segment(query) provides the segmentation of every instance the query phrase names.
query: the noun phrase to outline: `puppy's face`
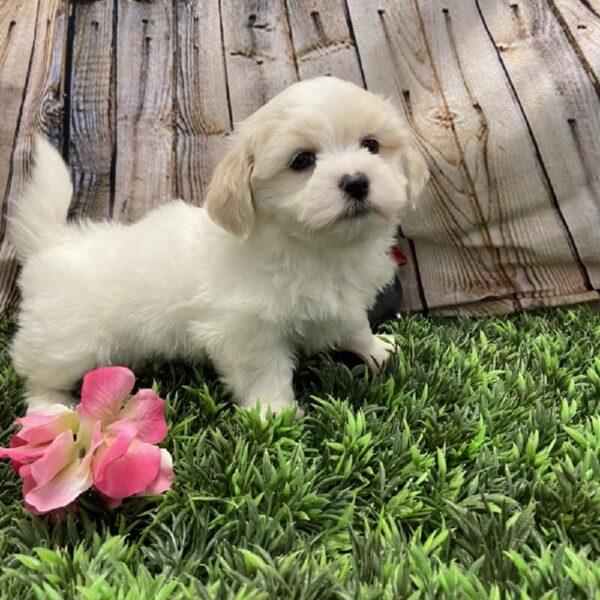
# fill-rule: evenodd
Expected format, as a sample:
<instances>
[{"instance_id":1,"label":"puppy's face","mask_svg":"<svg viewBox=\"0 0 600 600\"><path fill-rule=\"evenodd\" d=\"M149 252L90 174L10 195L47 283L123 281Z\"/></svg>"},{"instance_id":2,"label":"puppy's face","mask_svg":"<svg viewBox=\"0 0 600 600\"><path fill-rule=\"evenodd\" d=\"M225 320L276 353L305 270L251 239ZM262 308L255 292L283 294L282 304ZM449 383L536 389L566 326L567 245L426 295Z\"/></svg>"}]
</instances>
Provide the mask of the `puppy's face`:
<instances>
[{"instance_id":1,"label":"puppy's face","mask_svg":"<svg viewBox=\"0 0 600 600\"><path fill-rule=\"evenodd\" d=\"M239 237L244 238L251 234L256 222L268 221L294 237L354 237L377 232L382 225L397 221L402 208L418 196L427 178L427 169L422 157L413 149L406 129L389 103L351 83L328 77L310 80L292 85L242 124L238 133L237 143L217 169L207 195L207 210L215 221Z\"/></svg>"}]
</instances>

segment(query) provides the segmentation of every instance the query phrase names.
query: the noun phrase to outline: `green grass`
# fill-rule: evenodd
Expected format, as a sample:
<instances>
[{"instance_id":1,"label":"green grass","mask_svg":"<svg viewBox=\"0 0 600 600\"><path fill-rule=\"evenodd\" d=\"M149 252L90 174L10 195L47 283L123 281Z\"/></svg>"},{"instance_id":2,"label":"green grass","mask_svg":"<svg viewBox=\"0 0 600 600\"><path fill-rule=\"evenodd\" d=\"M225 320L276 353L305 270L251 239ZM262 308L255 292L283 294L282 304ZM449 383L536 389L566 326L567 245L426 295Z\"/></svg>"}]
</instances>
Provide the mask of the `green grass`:
<instances>
[{"instance_id":1,"label":"green grass","mask_svg":"<svg viewBox=\"0 0 600 600\"><path fill-rule=\"evenodd\" d=\"M324 356L301 363L297 379L298 394L311 406L299 423L288 412L262 425L256 412L247 413L231 408L212 370L165 364L140 374L140 385L156 385L167 401L170 430L166 445L173 455L177 477L173 489L162 497L128 500L119 510L107 511L92 493L84 497L77 512L58 525L30 515L22 508L20 483L5 460L0 469L0 598L99 599L248 598L256 599L403 598L600 598L600 316L583 311L565 311L531 316L448 321L412 317L393 325L403 352L380 377L371 378L361 366L352 370ZM21 384L3 351L0 357L0 444L6 444L13 431L11 421L23 412ZM8 322L0 326L0 346L4 349L15 327Z\"/></svg>"}]
</instances>

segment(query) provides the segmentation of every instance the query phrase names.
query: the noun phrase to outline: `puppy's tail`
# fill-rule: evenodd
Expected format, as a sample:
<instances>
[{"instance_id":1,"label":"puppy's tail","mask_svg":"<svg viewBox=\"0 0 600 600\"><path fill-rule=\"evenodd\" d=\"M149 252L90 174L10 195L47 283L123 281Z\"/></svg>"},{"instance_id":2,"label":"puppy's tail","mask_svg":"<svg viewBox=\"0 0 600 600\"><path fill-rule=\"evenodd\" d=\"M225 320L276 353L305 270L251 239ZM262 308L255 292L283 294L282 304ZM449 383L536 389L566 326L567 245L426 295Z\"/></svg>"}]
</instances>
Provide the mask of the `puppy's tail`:
<instances>
[{"instance_id":1,"label":"puppy's tail","mask_svg":"<svg viewBox=\"0 0 600 600\"><path fill-rule=\"evenodd\" d=\"M21 262L64 237L67 227L67 214L73 190L68 170L59 153L44 137L37 136L35 141L34 164L30 179L26 184L24 190L12 200L9 212L7 237L17 251Z\"/></svg>"}]
</instances>

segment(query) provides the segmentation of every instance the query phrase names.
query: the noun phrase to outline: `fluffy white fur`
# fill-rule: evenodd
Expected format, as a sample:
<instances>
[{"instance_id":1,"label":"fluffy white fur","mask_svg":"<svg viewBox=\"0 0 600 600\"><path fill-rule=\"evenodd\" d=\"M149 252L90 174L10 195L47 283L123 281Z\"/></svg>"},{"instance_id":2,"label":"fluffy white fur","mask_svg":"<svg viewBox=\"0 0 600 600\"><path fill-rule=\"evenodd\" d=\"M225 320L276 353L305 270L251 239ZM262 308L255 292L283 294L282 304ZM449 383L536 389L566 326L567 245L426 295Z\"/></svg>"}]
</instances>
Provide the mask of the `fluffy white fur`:
<instances>
[{"instance_id":1,"label":"fluffy white fur","mask_svg":"<svg viewBox=\"0 0 600 600\"><path fill-rule=\"evenodd\" d=\"M23 302L11 355L18 372L27 377L29 408L72 400L69 393L87 370L103 364L134 364L155 357L201 360L210 358L242 407L253 407L258 400L275 412L295 403L291 377L298 352L313 352L334 347L355 351L375 367L388 357L389 342L371 334L366 313L377 293L393 276L394 264L387 254L397 229L401 210L418 196L427 178L426 166L390 103L352 84L333 78L319 78L292 85L238 127L230 150L216 170L203 208L172 201L131 226L114 222L67 224L66 217L72 191L68 170L51 144L39 138L31 181L23 194L13 204L8 235L24 265L20 280ZM360 217L346 217L349 199L337 185L344 174L365 173L370 180L369 213ZM316 165L304 171L293 171L289 166L295 155L307 149L316 152ZM376 138L381 151L374 155L360 145L364 138Z\"/></svg>"}]
</instances>

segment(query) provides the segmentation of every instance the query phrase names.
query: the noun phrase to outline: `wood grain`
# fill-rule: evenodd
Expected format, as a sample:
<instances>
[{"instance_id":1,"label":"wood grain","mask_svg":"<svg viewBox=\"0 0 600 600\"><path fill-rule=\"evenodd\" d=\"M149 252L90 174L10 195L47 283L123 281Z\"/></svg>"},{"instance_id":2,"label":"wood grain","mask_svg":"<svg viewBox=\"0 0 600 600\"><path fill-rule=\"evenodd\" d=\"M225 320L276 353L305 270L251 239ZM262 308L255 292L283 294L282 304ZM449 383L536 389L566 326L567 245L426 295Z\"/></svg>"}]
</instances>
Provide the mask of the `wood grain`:
<instances>
[{"instance_id":1,"label":"wood grain","mask_svg":"<svg viewBox=\"0 0 600 600\"><path fill-rule=\"evenodd\" d=\"M523 117L473 2L463 2L456 14L441 2L382 2L377 5L351 0L349 6L368 84L371 89L386 93L403 105L406 116L428 157L432 171L432 182L414 214L405 224L405 234L414 240L426 298L431 307L440 307L496 297L512 297L517 304L519 294L552 296L586 292L585 282L570 247L567 234L556 212Z\"/></svg>"},{"instance_id":2,"label":"wood grain","mask_svg":"<svg viewBox=\"0 0 600 600\"><path fill-rule=\"evenodd\" d=\"M295 55L300 78L305 79L323 75L332 75L363 86L363 81L355 46L347 23L343 0L308 0L301 2L288 1L287 5Z\"/></svg>"},{"instance_id":3,"label":"wood grain","mask_svg":"<svg viewBox=\"0 0 600 600\"><path fill-rule=\"evenodd\" d=\"M176 116L177 136L176 159L176 196L196 205L201 204L203 196L215 166L225 151L225 136L229 133L231 124L228 107L227 86L221 36L219 0L208 0L203 2L178 2L176 16L177 29L176 50Z\"/></svg>"},{"instance_id":4,"label":"wood grain","mask_svg":"<svg viewBox=\"0 0 600 600\"><path fill-rule=\"evenodd\" d=\"M24 183L30 169L34 135L41 132L57 146L61 146L63 107L63 82L65 49L68 15L67 0L46 0L39 4L38 16L34 19L35 27L33 51L30 56L25 94L22 98L21 116L18 123L10 167L10 179L7 183L7 211L10 215L10 202L16 198ZM15 308L17 299L14 286L17 272L17 266L12 249L8 248L0 252L2 268L0 287L0 308Z\"/></svg>"},{"instance_id":5,"label":"wood grain","mask_svg":"<svg viewBox=\"0 0 600 600\"><path fill-rule=\"evenodd\" d=\"M443 307L432 310L431 314L436 316L455 317L466 314L477 317L492 316L516 313L520 311L527 311L539 309L545 307L572 306L588 302L592 306L600 306L598 302L598 295L596 291L587 291L580 293L547 297L531 297L526 294L519 296L519 303L515 303L513 299L494 299L479 301L472 303Z\"/></svg>"},{"instance_id":6,"label":"wood grain","mask_svg":"<svg viewBox=\"0 0 600 600\"><path fill-rule=\"evenodd\" d=\"M10 246L5 239L0 244L0 316L13 313L18 309L20 298L19 291L16 282L18 274L18 265L14 249Z\"/></svg>"},{"instance_id":7,"label":"wood grain","mask_svg":"<svg viewBox=\"0 0 600 600\"><path fill-rule=\"evenodd\" d=\"M3 117L0 121L0 315L16 306L18 296L15 284L17 268L14 251L5 240L7 203L12 171L12 159L23 99L28 77L31 57L33 52L36 18L38 7L38 2L5 2L0 5L0 98L3 109Z\"/></svg>"},{"instance_id":8,"label":"wood grain","mask_svg":"<svg viewBox=\"0 0 600 600\"><path fill-rule=\"evenodd\" d=\"M305 0L177 0L101 0L78 2L63 0L0 0L0 197L0 311L17 305L15 254L3 239L6 209L28 175L33 133L42 130L58 147L65 146L76 185L72 214L99 218L111 216L131 222L175 195L199 205L213 169L223 152L232 121L239 122L297 79L332 74L390 96L404 115L432 169L433 178L415 213L403 222L403 234L414 239L415 255L406 239L399 245L412 260L401 271L408 310L428 308L435 314L489 314L586 301L599 296L591 287L600 287L600 122L600 0L466 0L458 4L440 0Z\"/></svg>"},{"instance_id":9,"label":"wood grain","mask_svg":"<svg viewBox=\"0 0 600 600\"><path fill-rule=\"evenodd\" d=\"M68 155L74 186L74 197L71 207L71 214L76 217L105 218L111 215L111 169L115 140L115 74L114 70L116 57L113 52L113 16L114 6L112 0L103 0L98 2L77 4L73 6L72 47L72 63L70 77L70 118Z\"/></svg>"},{"instance_id":10,"label":"wood grain","mask_svg":"<svg viewBox=\"0 0 600 600\"><path fill-rule=\"evenodd\" d=\"M600 228L600 98L561 23L542 0L517 3L493 0L479 0L482 15L496 45L536 141L556 199L580 258L593 287L600 288L600 245L595 237ZM600 20L597 33L600 37Z\"/></svg>"},{"instance_id":11,"label":"wood grain","mask_svg":"<svg viewBox=\"0 0 600 600\"><path fill-rule=\"evenodd\" d=\"M0 5L0 97L2 101L3 117L0 121L0 189L0 239L2 239L5 230L4 209L11 172L11 161L29 69L33 49L38 2L5 2Z\"/></svg>"},{"instance_id":12,"label":"wood grain","mask_svg":"<svg viewBox=\"0 0 600 600\"><path fill-rule=\"evenodd\" d=\"M600 0L575 1L571 0L548 0L548 6L563 29L564 33L597 92L600 96Z\"/></svg>"},{"instance_id":13,"label":"wood grain","mask_svg":"<svg viewBox=\"0 0 600 600\"><path fill-rule=\"evenodd\" d=\"M151 209L164 203L174 197L173 162L174 134L172 125L173 115L173 6L171 0L156 0L152 2L141 2L134 0L118 0L117 49L117 77L116 128L117 134L115 192L113 217L126 221L136 221Z\"/></svg>"},{"instance_id":14,"label":"wood grain","mask_svg":"<svg viewBox=\"0 0 600 600\"><path fill-rule=\"evenodd\" d=\"M284 0L250 0L243 2L232 0L222 0L221 9L224 47L232 118L235 123L244 119L298 78Z\"/></svg>"}]
</instances>

